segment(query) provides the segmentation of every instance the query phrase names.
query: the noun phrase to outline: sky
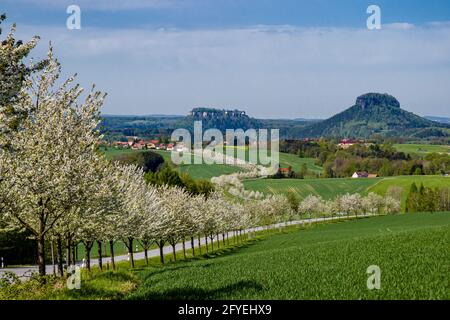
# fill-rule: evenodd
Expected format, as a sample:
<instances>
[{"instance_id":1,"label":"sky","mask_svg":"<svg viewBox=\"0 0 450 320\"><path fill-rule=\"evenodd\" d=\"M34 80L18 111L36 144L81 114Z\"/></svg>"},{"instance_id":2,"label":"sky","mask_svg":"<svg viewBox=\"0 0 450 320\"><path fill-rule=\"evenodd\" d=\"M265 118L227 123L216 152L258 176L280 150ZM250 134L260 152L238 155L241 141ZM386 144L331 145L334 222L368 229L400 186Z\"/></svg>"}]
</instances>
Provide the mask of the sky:
<instances>
[{"instance_id":1,"label":"sky","mask_svg":"<svg viewBox=\"0 0 450 320\"><path fill-rule=\"evenodd\" d=\"M102 112L106 114L185 114L194 107L210 107L245 110L250 116L261 118L326 118L354 104L356 97L367 92L379 92L392 94L400 101L402 108L420 115L450 116L450 0L370 0L110 0L0 0L0 11L5 12L8 18L3 28L7 29L12 22L17 23L17 37L28 41L34 34L41 37L38 47L32 53L33 58L44 58L51 40L58 60L62 63L64 77L77 72L79 82L86 88L95 83L98 88L109 93ZM67 7L72 4L79 5L81 12L81 30L70 30L66 27ZM381 30L368 30L366 22L370 15L367 11L368 5L378 5L381 11Z\"/></svg>"}]
</instances>

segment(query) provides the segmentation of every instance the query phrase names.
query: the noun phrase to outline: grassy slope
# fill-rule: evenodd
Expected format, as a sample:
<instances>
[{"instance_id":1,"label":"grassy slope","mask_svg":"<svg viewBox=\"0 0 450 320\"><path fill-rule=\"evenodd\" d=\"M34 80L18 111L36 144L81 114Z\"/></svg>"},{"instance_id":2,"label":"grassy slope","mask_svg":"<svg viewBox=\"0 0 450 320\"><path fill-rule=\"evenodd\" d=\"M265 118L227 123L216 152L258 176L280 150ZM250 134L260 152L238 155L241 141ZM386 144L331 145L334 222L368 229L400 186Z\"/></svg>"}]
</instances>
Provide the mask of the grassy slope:
<instances>
[{"instance_id":1,"label":"grassy slope","mask_svg":"<svg viewBox=\"0 0 450 320\"><path fill-rule=\"evenodd\" d=\"M395 144L394 147L398 150L396 151L413 154L411 153L420 154L424 154L436 152L437 153L450 153L450 146L442 145L419 144Z\"/></svg>"},{"instance_id":2,"label":"grassy slope","mask_svg":"<svg viewBox=\"0 0 450 320\"><path fill-rule=\"evenodd\" d=\"M128 297L134 299L387 299L449 299L448 285L450 218L450 213L429 214L428 213L378 217L318 226L305 230L275 235L242 249L236 253L213 259L177 263L166 267L166 269L152 268L141 271L138 275L142 282L138 289ZM367 276L366 271L369 265L378 265L381 269L381 290L369 291L366 286Z\"/></svg>"}]
</instances>

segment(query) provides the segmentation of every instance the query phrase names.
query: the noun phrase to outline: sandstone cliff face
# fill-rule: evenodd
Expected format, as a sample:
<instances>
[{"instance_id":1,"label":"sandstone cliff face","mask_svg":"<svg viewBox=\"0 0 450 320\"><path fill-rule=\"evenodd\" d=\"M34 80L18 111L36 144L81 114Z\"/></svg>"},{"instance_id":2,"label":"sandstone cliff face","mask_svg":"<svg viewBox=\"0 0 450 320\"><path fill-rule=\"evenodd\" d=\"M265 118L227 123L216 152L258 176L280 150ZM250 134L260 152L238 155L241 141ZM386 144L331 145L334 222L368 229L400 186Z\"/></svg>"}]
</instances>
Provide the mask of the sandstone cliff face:
<instances>
[{"instance_id":1,"label":"sandstone cliff face","mask_svg":"<svg viewBox=\"0 0 450 320\"><path fill-rule=\"evenodd\" d=\"M400 108L400 104L398 100L394 97L388 94L372 93L368 93L357 97L356 101L356 105L361 107L363 109L373 106L390 107L395 107Z\"/></svg>"}]
</instances>

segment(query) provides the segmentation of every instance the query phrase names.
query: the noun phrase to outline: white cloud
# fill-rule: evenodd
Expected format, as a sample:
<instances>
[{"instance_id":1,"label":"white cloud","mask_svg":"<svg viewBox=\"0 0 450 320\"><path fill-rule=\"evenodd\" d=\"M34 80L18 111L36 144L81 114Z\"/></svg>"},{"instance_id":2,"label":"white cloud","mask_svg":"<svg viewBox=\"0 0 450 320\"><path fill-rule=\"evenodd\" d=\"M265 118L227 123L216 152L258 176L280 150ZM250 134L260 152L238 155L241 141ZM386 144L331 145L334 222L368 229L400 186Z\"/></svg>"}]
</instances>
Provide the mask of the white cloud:
<instances>
[{"instance_id":1,"label":"white cloud","mask_svg":"<svg viewBox=\"0 0 450 320\"><path fill-rule=\"evenodd\" d=\"M321 117L328 116L352 104L357 95L371 91L389 92L398 98L404 107L419 114L449 115L450 97L450 26L444 24L408 27L402 23L380 30L373 30L342 28L300 28L289 26L258 26L236 29L200 30L155 29L117 30L84 28L78 31L71 31L61 28L19 27L27 35L37 33L43 36L43 41L51 39L55 45L57 55L62 57L65 70L78 71L84 83L97 82L99 86L109 92L109 100L104 112L145 114L156 113L186 113L190 107L199 105L228 106L246 109L250 115L269 117Z\"/></svg>"},{"instance_id":2,"label":"white cloud","mask_svg":"<svg viewBox=\"0 0 450 320\"><path fill-rule=\"evenodd\" d=\"M395 23L387 24L383 25L383 28L391 29L395 29L406 30L411 29L415 27L414 24L404 22L402 23L398 22L400 23Z\"/></svg>"}]
</instances>

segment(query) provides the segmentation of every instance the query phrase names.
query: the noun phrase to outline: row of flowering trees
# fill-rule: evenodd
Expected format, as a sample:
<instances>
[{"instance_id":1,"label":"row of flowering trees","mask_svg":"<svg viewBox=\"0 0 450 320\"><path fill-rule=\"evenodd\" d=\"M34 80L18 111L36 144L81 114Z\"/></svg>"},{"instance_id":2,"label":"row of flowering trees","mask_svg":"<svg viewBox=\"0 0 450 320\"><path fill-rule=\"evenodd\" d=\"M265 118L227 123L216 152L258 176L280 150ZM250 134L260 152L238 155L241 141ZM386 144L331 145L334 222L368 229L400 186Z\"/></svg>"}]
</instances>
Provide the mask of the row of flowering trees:
<instances>
[{"instance_id":1,"label":"row of flowering trees","mask_svg":"<svg viewBox=\"0 0 450 320\"><path fill-rule=\"evenodd\" d=\"M250 210L243 204L224 198L223 194L216 193L206 196L189 194L183 189L175 187L156 187L145 183L142 170L136 167L110 163L96 150L101 137L99 130L100 110L106 95L92 88L83 101L81 97L83 89L71 78L59 84L60 67L50 47L46 66L43 70L27 79L18 95L15 108L24 115L15 130L2 135L0 150L0 220L11 229L27 229L37 242L39 274L45 274L46 244L55 242L59 272L63 272L62 259L64 247L68 263L74 263L74 246L81 242L85 246L87 267L90 268L90 252L96 242L99 253L99 267L102 268L102 244L109 243L114 268L114 243L121 240L129 250L130 262L134 267L133 246L139 240L146 253L151 244L156 243L160 249L162 262L164 262L163 247L171 244L175 260L175 244L191 238L192 251L195 255L194 238L203 237L212 242L229 231L242 229L263 223L273 223L283 218L285 206L279 204L283 198L277 196L266 199L259 206L253 203ZM6 114L0 118L0 127L5 127L10 120ZM187 249L183 246L184 255Z\"/></svg>"},{"instance_id":2,"label":"row of flowering trees","mask_svg":"<svg viewBox=\"0 0 450 320\"><path fill-rule=\"evenodd\" d=\"M357 193L353 194L345 194L330 200L323 200L320 196L310 195L298 204L298 213L309 217L340 216L356 216L364 214L392 214L400 212L400 201L390 196L383 197L374 193L370 193L364 197Z\"/></svg>"},{"instance_id":3,"label":"row of flowering trees","mask_svg":"<svg viewBox=\"0 0 450 320\"><path fill-rule=\"evenodd\" d=\"M99 131L100 109L106 96L94 88L82 99L83 90L72 78L60 83L60 67L50 48L44 69L26 79L14 102L14 109L23 116L15 123L14 130L3 130L12 122L8 113L1 113L0 120L0 221L10 229L27 230L37 242L37 260L40 274L45 275L46 244L55 242L59 272L63 273L63 248L67 249L66 256L68 265L74 263L74 246L81 242L85 246L87 269L91 263L90 255L92 247L97 244L100 268L102 268L102 244L109 243L112 264L114 268L114 242L121 241L128 248L131 266L134 266L133 247L137 240L141 243L148 263L147 251L154 242L160 249L160 260L164 263L163 247L167 245L173 246L173 259L176 259L176 243L183 243L183 252L186 256L185 240L190 239L192 254L195 254L194 240L204 238L207 243L220 245L220 235L223 241L230 230L239 233L244 229L290 220L296 212L284 195L276 195L257 200L233 201L221 193L202 195L192 195L179 187L153 186L146 183L140 168L107 162L97 149L101 136ZM309 197L300 204L300 212L306 210L327 211L322 207L323 201ZM349 200L343 196L337 213L348 210L356 214L360 212L355 199ZM347 202L352 203L353 209L348 209ZM384 207L388 206L385 199Z\"/></svg>"}]
</instances>

